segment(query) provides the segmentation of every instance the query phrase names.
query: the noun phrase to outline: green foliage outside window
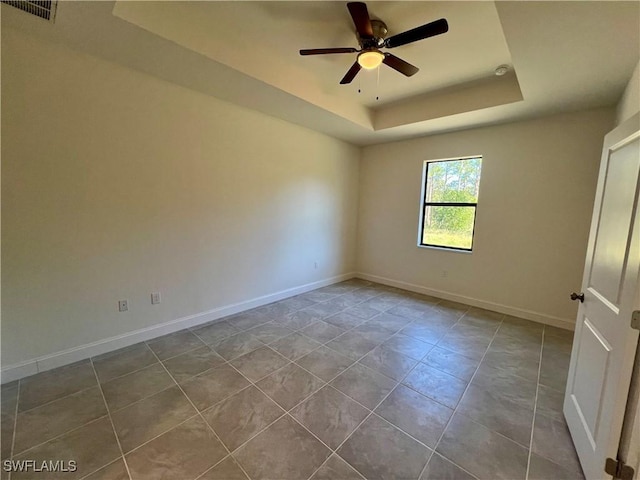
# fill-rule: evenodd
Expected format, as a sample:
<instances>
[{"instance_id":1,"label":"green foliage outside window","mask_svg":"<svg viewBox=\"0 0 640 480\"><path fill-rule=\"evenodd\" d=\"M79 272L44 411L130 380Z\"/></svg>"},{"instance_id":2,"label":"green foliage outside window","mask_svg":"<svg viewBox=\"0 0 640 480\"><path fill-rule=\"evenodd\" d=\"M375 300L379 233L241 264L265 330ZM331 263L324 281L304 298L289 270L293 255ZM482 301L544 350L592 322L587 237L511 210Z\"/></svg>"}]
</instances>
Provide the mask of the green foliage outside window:
<instances>
[{"instance_id":1,"label":"green foliage outside window","mask_svg":"<svg viewBox=\"0 0 640 480\"><path fill-rule=\"evenodd\" d=\"M467 159L430 162L428 166L425 191L423 244L444 246L454 248L470 249L472 240L481 169L481 158L471 158Z\"/></svg>"}]
</instances>

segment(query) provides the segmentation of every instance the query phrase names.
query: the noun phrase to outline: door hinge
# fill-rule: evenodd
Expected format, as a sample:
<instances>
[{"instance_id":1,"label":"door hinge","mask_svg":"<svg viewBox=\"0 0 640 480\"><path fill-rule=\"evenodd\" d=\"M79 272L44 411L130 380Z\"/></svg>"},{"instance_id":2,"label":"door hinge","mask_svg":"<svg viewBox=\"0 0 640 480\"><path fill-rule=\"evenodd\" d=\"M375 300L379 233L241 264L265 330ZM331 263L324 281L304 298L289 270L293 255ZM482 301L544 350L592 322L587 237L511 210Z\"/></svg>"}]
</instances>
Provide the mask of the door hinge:
<instances>
[{"instance_id":1,"label":"door hinge","mask_svg":"<svg viewBox=\"0 0 640 480\"><path fill-rule=\"evenodd\" d=\"M615 460L607 457L605 465L605 473L612 475L614 480L633 480L634 474L634 469L623 462L619 460Z\"/></svg>"},{"instance_id":2,"label":"door hinge","mask_svg":"<svg viewBox=\"0 0 640 480\"><path fill-rule=\"evenodd\" d=\"M631 328L638 330L640 330L640 310L636 310L632 312L631 324Z\"/></svg>"}]
</instances>

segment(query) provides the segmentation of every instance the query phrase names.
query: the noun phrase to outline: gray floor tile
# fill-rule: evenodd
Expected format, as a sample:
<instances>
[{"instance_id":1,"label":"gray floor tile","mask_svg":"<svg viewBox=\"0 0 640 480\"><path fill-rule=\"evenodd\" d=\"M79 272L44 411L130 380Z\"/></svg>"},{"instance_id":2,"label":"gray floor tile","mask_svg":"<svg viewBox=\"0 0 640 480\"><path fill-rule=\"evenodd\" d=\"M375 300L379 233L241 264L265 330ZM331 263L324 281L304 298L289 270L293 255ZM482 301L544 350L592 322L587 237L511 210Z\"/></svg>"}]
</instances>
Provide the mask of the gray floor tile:
<instances>
[{"instance_id":1,"label":"gray floor tile","mask_svg":"<svg viewBox=\"0 0 640 480\"><path fill-rule=\"evenodd\" d=\"M311 312L306 311L306 308L298 311L294 312L279 320L274 321L282 326L290 329L291 330L296 331L306 327L318 321L317 316Z\"/></svg>"},{"instance_id":2,"label":"gray floor tile","mask_svg":"<svg viewBox=\"0 0 640 480\"><path fill-rule=\"evenodd\" d=\"M16 425L14 453L19 453L38 444L45 442L73 429L106 415L107 411L99 387L96 386L18 414Z\"/></svg>"},{"instance_id":3,"label":"gray floor tile","mask_svg":"<svg viewBox=\"0 0 640 480\"><path fill-rule=\"evenodd\" d=\"M234 457L253 480L267 479L296 480L302 478L308 478L330 455L331 451L322 444L289 416L284 416L245 445L233 453Z\"/></svg>"},{"instance_id":4,"label":"gray floor tile","mask_svg":"<svg viewBox=\"0 0 640 480\"><path fill-rule=\"evenodd\" d=\"M197 416L154 439L127 455L126 458L132 478L152 480L163 478L185 479L194 478L203 473L224 458L227 453L224 447L201 418Z\"/></svg>"},{"instance_id":5,"label":"gray floor tile","mask_svg":"<svg viewBox=\"0 0 640 480\"><path fill-rule=\"evenodd\" d=\"M543 353L541 362L539 383L557 390L563 391L565 387L568 373L570 358L570 353L553 351L543 351Z\"/></svg>"},{"instance_id":6,"label":"gray floor tile","mask_svg":"<svg viewBox=\"0 0 640 480\"><path fill-rule=\"evenodd\" d=\"M486 366L483 362L480 366L471 383L476 386L492 391L524 407L532 409L535 402L536 391L537 387L536 383L525 379L515 374L513 370L497 367L497 368Z\"/></svg>"},{"instance_id":7,"label":"gray floor tile","mask_svg":"<svg viewBox=\"0 0 640 480\"><path fill-rule=\"evenodd\" d=\"M404 384L442 404L451 408L455 408L463 393L468 383L420 362L403 381Z\"/></svg>"},{"instance_id":8,"label":"gray floor tile","mask_svg":"<svg viewBox=\"0 0 640 480\"><path fill-rule=\"evenodd\" d=\"M528 480L584 480L584 477L581 472L567 470L561 466L532 452L531 456L529 469Z\"/></svg>"},{"instance_id":9,"label":"gray floor tile","mask_svg":"<svg viewBox=\"0 0 640 480\"><path fill-rule=\"evenodd\" d=\"M321 347L296 361L296 363L320 378L325 381L328 382L341 373L354 363L354 360L326 347Z\"/></svg>"},{"instance_id":10,"label":"gray floor tile","mask_svg":"<svg viewBox=\"0 0 640 480\"><path fill-rule=\"evenodd\" d=\"M248 480L248 478L237 463L232 456L229 456L221 462L196 479L199 480Z\"/></svg>"},{"instance_id":11,"label":"gray floor tile","mask_svg":"<svg viewBox=\"0 0 640 480\"><path fill-rule=\"evenodd\" d=\"M416 360L421 360L434 348L433 344L424 342L424 341L398 333L381 344L386 348L393 350Z\"/></svg>"},{"instance_id":12,"label":"gray floor tile","mask_svg":"<svg viewBox=\"0 0 640 480\"><path fill-rule=\"evenodd\" d=\"M204 345L203 341L189 330L182 330L147 342L147 344L160 360L164 360L176 356Z\"/></svg>"},{"instance_id":13,"label":"gray floor tile","mask_svg":"<svg viewBox=\"0 0 640 480\"><path fill-rule=\"evenodd\" d=\"M150 366L132 373L112 380L101 385L107 404L111 411L115 411L141 399L159 392L176 384L161 364L157 363Z\"/></svg>"},{"instance_id":14,"label":"gray floor tile","mask_svg":"<svg viewBox=\"0 0 640 480\"><path fill-rule=\"evenodd\" d=\"M481 360L491 341L491 335L478 334L476 332L452 330L444 336L438 341L437 346L478 360Z\"/></svg>"},{"instance_id":15,"label":"gray floor tile","mask_svg":"<svg viewBox=\"0 0 640 480\"><path fill-rule=\"evenodd\" d=\"M362 476L341 458L334 453L317 471L311 478L310 480L365 480Z\"/></svg>"},{"instance_id":16,"label":"gray floor tile","mask_svg":"<svg viewBox=\"0 0 640 480\"><path fill-rule=\"evenodd\" d=\"M19 403L18 407L19 411L25 411L82 390L97 385L96 376L89 360L85 360L70 365L47 371L22 379L20 383Z\"/></svg>"},{"instance_id":17,"label":"gray floor tile","mask_svg":"<svg viewBox=\"0 0 640 480\"><path fill-rule=\"evenodd\" d=\"M395 332L387 329L378 325L368 322L354 328L350 333L352 332L359 335L368 340L377 344L379 344L389 339Z\"/></svg>"},{"instance_id":18,"label":"gray floor tile","mask_svg":"<svg viewBox=\"0 0 640 480\"><path fill-rule=\"evenodd\" d=\"M338 352L355 360L359 359L377 346L376 342L369 340L358 334L351 331L349 331L327 343L326 346Z\"/></svg>"},{"instance_id":19,"label":"gray floor tile","mask_svg":"<svg viewBox=\"0 0 640 480\"><path fill-rule=\"evenodd\" d=\"M532 451L562 466L566 469L578 473L582 473L579 461L569 432L565 422L560 422L540 414L536 413L532 446Z\"/></svg>"},{"instance_id":20,"label":"gray floor tile","mask_svg":"<svg viewBox=\"0 0 640 480\"><path fill-rule=\"evenodd\" d=\"M396 381L359 364L355 364L331 382L330 385L334 387L353 399L370 409L374 409L392 390L396 386Z\"/></svg>"},{"instance_id":21,"label":"gray floor tile","mask_svg":"<svg viewBox=\"0 0 640 480\"><path fill-rule=\"evenodd\" d=\"M263 347L229 362L251 381L256 381L262 378L289 363L287 359L268 347Z\"/></svg>"},{"instance_id":22,"label":"gray floor tile","mask_svg":"<svg viewBox=\"0 0 640 480\"><path fill-rule=\"evenodd\" d=\"M19 387L18 381L14 381L0 386L0 397L1 413L14 415L16 411L17 400Z\"/></svg>"},{"instance_id":23,"label":"gray floor tile","mask_svg":"<svg viewBox=\"0 0 640 480\"><path fill-rule=\"evenodd\" d=\"M417 442L379 417L373 415L366 420L340 448L337 453L366 478L395 480L400 479L418 478L432 451Z\"/></svg>"},{"instance_id":24,"label":"gray floor tile","mask_svg":"<svg viewBox=\"0 0 640 480\"><path fill-rule=\"evenodd\" d=\"M295 296L297 297L292 297L282 301L278 302L289 307L292 312L303 309L312 305L317 302L307 299L302 298L299 296Z\"/></svg>"},{"instance_id":25,"label":"gray floor tile","mask_svg":"<svg viewBox=\"0 0 640 480\"><path fill-rule=\"evenodd\" d=\"M345 310L346 313L359 317L366 320L370 319L381 313L381 311L365 303L361 303Z\"/></svg>"},{"instance_id":26,"label":"gray floor tile","mask_svg":"<svg viewBox=\"0 0 640 480\"><path fill-rule=\"evenodd\" d=\"M360 317L355 316L345 312L342 312L335 315L325 318L324 321L331 324L343 329L348 330L360 325L366 321L366 320Z\"/></svg>"},{"instance_id":27,"label":"gray floor tile","mask_svg":"<svg viewBox=\"0 0 640 480\"><path fill-rule=\"evenodd\" d=\"M477 368L479 363L477 359L470 358L460 354L439 347L435 347L424 357L423 362L428 365L465 381L469 381L473 375Z\"/></svg>"},{"instance_id":28,"label":"gray floor tile","mask_svg":"<svg viewBox=\"0 0 640 480\"><path fill-rule=\"evenodd\" d=\"M84 477L84 480L130 480L129 474L126 468L123 460L120 458L115 461L101 468L87 477Z\"/></svg>"},{"instance_id":29,"label":"gray floor tile","mask_svg":"<svg viewBox=\"0 0 640 480\"><path fill-rule=\"evenodd\" d=\"M124 452L126 453L165 431L169 430L190 417L196 414L196 411L177 386L168 389L130 405L112 414L113 423Z\"/></svg>"},{"instance_id":30,"label":"gray floor tile","mask_svg":"<svg viewBox=\"0 0 640 480\"><path fill-rule=\"evenodd\" d=\"M345 330L329 323L322 321L318 321L301 330L304 335L321 343L326 343L345 332Z\"/></svg>"},{"instance_id":31,"label":"gray floor tile","mask_svg":"<svg viewBox=\"0 0 640 480\"><path fill-rule=\"evenodd\" d=\"M537 382L539 367L539 351L534 355L526 355L504 351L496 351L490 348L483 359L482 364L484 368L489 368L505 370L513 374L533 382Z\"/></svg>"},{"instance_id":32,"label":"gray floor tile","mask_svg":"<svg viewBox=\"0 0 640 480\"><path fill-rule=\"evenodd\" d=\"M422 475L421 475L420 480L473 480L476 478L470 474L437 453L434 453L428 463Z\"/></svg>"},{"instance_id":33,"label":"gray floor tile","mask_svg":"<svg viewBox=\"0 0 640 480\"><path fill-rule=\"evenodd\" d=\"M178 383L205 371L220 365L226 361L207 346L203 346L202 348L198 348L164 361L164 365Z\"/></svg>"},{"instance_id":34,"label":"gray floor tile","mask_svg":"<svg viewBox=\"0 0 640 480\"><path fill-rule=\"evenodd\" d=\"M239 331L245 331L271 321L276 321L279 319L271 320L256 313L253 311L247 311L235 315L231 317L227 317L225 321L236 329L235 332L231 332L231 334L237 333ZM224 331L217 335L214 334L211 342L206 343L214 343L222 339Z\"/></svg>"},{"instance_id":35,"label":"gray floor tile","mask_svg":"<svg viewBox=\"0 0 640 480\"><path fill-rule=\"evenodd\" d=\"M320 388L326 383L304 370L295 364L291 363L259 381L256 385L259 388L283 408L289 410Z\"/></svg>"},{"instance_id":36,"label":"gray floor tile","mask_svg":"<svg viewBox=\"0 0 640 480\"><path fill-rule=\"evenodd\" d=\"M536 412L563 423L565 420L563 412L564 395L564 391L559 391L539 384L536 407Z\"/></svg>"},{"instance_id":37,"label":"gray floor tile","mask_svg":"<svg viewBox=\"0 0 640 480\"><path fill-rule=\"evenodd\" d=\"M415 321L402 328L399 333L434 345L443 338L448 331L450 327L435 325L425 322L424 323Z\"/></svg>"},{"instance_id":38,"label":"gray floor tile","mask_svg":"<svg viewBox=\"0 0 640 480\"><path fill-rule=\"evenodd\" d=\"M14 460L34 460L40 464L44 461L49 461L53 459L75 460L77 467L76 472L51 472L47 473L47 479L67 479L80 478L91 473L112 462L121 456L115 436L109 419L105 416L82 427L69 432L57 438L29 450L14 458ZM12 472L12 479L34 479L33 472Z\"/></svg>"},{"instance_id":39,"label":"gray floor tile","mask_svg":"<svg viewBox=\"0 0 640 480\"><path fill-rule=\"evenodd\" d=\"M381 373L398 381L402 380L407 373L417 364L417 361L390 349L380 346L370 352L360 360L360 363Z\"/></svg>"},{"instance_id":40,"label":"gray floor tile","mask_svg":"<svg viewBox=\"0 0 640 480\"><path fill-rule=\"evenodd\" d=\"M140 343L92 358L94 367L100 381L102 383L158 362L157 358L145 343Z\"/></svg>"},{"instance_id":41,"label":"gray floor tile","mask_svg":"<svg viewBox=\"0 0 640 480\"><path fill-rule=\"evenodd\" d=\"M15 414L2 413L0 419L0 459L2 460L9 459L11 454L15 423Z\"/></svg>"},{"instance_id":42,"label":"gray floor tile","mask_svg":"<svg viewBox=\"0 0 640 480\"><path fill-rule=\"evenodd\" d=\"M237 333L242 329L231 323L230 321L223 320L221 321L217 321L201 327L193 328L192 331L204 342L208 344L212 344ZM235 322L240 323L240 319L238 317ZM251 326L255 326L253 320L252 316L252 321Z\"/></svg>"},{"instance_id":43,"label":"gray floor tile","mask_svg":"<svg viewBox=\"0 0 640 480\"><path fill-rule=\"evenodd\" d=\"M398 332L400 330L413 321L407 318L394 315L387 313L383 313L379 315L366 322L365 325L370 325L386 329L394 333Z\"/></svg>"},{"instance_id":44,"label":"gray floor tile","mask_svg":"<svg viewBox=\"0 0 640 480\"><path fill-rule=\"evenodd\" d=\"M291 415L306 427L332 449L336 449L370 412L342 393L329 386L325 386L300 405L291 411Z\"/></svg>"},{"instance_id":45,"label":"gray floor tile","mask_svg":"<svg viewBox=\"0 0 640 480\"><path fill-rule=\"evenodd\" d=\"M234 394L250 385L248 380L229 365L226 364L205 372L182 383L181 386L185 393L198 409L201 411Z\"/></svg>"},{"instance_id":46,"label":"gray floor tile","mask_svg":"<svg viewBox=\"0 0 640 480\"><path fill-rule=\"evenodd\" d=\"M293 330L292 330L274 322L270 322L248 330L247 332L259 340L266 344L273 342L293 333Z\"/></svg>"},{"instance_id":47,"label":"gray floor tile","mask_svg":"<svg viewBox=\"0 0 640 480\"><path fill-rule=\"evenodd\" d=\"M244 355L264 346L263 343L248 332L242 332L228 337L210 345L222 357L226 360L231 360L240 356Z\"/></svg>"},{"instance_id":48,"label":"gray floor tile","mask_svg":"<svg viewBox=\"0 0 640 480\"><path fill-rule=\"evenodd\" d=\"M453 410L400 384L394 390L374 412L430 447L435 447L452 414Z\"/></svg>"},{"instance_id":49,"label":"gray floor tile","mask_svg":"<svg viewBox=\"0 0 640 480\"><path fill-rule=\"evenodd\" d=\"M527 449L475 422L460 413L456 413L448 426L436 451L478 478L487 480L496 479L511 480L524 479L526 474L528 455Z\"/></svg>"},{"instance_id":50,"label":"gray floor tile","mask_svg":"<svg viewBox=\"0 0 640 480\"><path fill-rule=\"evenodd\" d=\"M470 385L458 407L458 412L462 413L488 428L503 435L512 440L528 448L530 441L533 422L533 408L524 406L498 394L496 391L483 389L476 386Z\"/></svg>"},{"instance_id":51,"label":"gray floor tile","mask_svg":"<svg viewBox=\"0 0 640 480\"><path fill-rule=\"evenodd\" d=\"M229 450L233 451L282 415L284 411L274 402L254 387L249 387L204 411L203 416Z\"/></svg>"},{"instance_id":52,"label":"gray floor tile","mask_svg":"<svg viewBox=\"0 0 640 480\"><path fill-rule=\"evenodd\" d=\"M277 341L270 344L270 347L282 355L290 360L296 360L308 354L317 348L322 344L297 332L294 333Z\"/></svg>"}]
</instances>

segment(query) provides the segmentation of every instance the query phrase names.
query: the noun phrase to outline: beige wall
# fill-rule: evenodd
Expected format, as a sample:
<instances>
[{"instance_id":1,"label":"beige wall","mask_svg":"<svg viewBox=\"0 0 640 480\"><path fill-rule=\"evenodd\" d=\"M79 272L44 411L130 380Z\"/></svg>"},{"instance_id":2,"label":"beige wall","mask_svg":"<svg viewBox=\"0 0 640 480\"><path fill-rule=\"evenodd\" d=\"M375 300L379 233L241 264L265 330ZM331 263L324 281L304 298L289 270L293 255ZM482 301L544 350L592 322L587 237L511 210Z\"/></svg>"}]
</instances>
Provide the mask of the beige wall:
<instances>
[{"instance_id":1,"label":"beige wall","mask_svg":"<svg viewBox=\"0 0 640 480\"><path fill-rule=\"evenodd\" d=\"M636 113L640 111L640 60L635 68L633 73L617 106L616 113L616 125L620 124L625 120L631 117Z\"/></svg>"},{"instance_id":2,"label":"beige wall","mask_svg":"<svg viewBox=\"0 0 640 480\"><path fill-rule=\"evenodd\" d=\"M533 319L570 327L575 320L576 305L568 299L569 292L580 290L603 137L613 124L613 108L561 115L534 120L452 133L365 148L360 169L360 200L358 242L358 270L372 278L412 287L421 287L423 291ZM483 164L473 254L416 247L423 161L470 155L483 155Z\"/></svg>"},{"instance_id":3,"label":"beige wall","mask_svg":"<svg viewBox=\"0 0 640 480\"><path fill-rule=\"evenodd\" d=\"M309 130L231 105L105 61L42 42L6 27L2 30L2 367L128 332L354 271L359 149ZM117 313L117 299L129 299L130 312ZM161 291L163 303L152 307L149 296L152 291Z\"/></svg>"}]
</instances>

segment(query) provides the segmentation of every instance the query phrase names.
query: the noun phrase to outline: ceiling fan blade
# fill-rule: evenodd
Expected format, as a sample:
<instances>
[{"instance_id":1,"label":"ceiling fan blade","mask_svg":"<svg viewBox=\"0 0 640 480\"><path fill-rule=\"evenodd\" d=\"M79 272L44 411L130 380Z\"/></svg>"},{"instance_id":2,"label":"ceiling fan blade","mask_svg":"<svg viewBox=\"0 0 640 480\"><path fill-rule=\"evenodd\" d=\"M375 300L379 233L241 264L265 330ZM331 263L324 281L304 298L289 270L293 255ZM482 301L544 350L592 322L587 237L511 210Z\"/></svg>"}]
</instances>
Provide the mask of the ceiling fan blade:
<instances>
[{"instance_id":1,"label":"ceiling fan blade","mask_svg":"<svg viewBox=\"0 0 640 480\"><path fill-rule=\"evenodd\" d=\"M359 71L360 71L361 67L357 61L356 61L348 71L340 82L340 84L346 84L351 83L351 82L355 77Z\"/></svg>"},{"instance_id":2,"label":"ceiling fan blade","mask_svg":"<svg viewBox=\"0 0 640 480\"><path fill-rule=\"evenodd\" d=\"M361 2L349 2L347 7L352 17L354 24L359 35L364 38L373 38L373 31L371 23L366 4Z\"/></svg>"},{"instance_id":3,"label":"ceiling fan blade","mask_svg":"<svg viewBox=\"0 0 640 480\"><path fill-rule=\"evenodd\" d=\"M448 23L446 19L442 18L433 22L426 24L404 32L390 37L385 40L384 46L388 48L392 48L400 46L445 33L448 31Z\"/></svg>"},{"instance_id":4,"label":"ceiling fan blade","mask_svg":"<svg viewBox=\"0 0 640 480\"><path fill-rule=\"evenodd\" d=\"M383 63L408 77L413 75L417 73L419 69L413 65L389 53L385 53L385 58L383 59Z\"/></svg>"},{"instance_id":5,"label":"ceiling fan blade","mask_svg":"<svg viewBox=\"0 0 640 480\"><path fill-rule=\"evenodd\" d=\"M346 53L354 53L358 51L357 49L350 47L345 48L335 48L313 49L304 49L300 50L300 55L306 56L307 55L335 54Z\"/></svg>"}]
</instances>

